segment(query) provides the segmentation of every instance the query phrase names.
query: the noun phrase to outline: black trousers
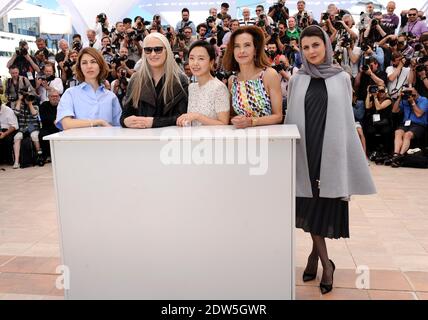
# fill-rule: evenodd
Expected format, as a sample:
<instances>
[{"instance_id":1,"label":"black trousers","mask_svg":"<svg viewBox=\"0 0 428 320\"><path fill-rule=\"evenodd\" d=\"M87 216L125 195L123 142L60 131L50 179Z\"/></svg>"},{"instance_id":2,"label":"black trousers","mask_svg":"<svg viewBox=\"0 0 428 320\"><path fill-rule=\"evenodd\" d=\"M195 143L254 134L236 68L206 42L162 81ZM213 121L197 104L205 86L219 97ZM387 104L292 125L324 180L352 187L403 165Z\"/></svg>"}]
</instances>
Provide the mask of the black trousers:
<instances>
[{"instance_id":1,"label":"black trousers","mask_svg":"<svg viewBox=\"0 0 428 320\"><path fill-rule=\"evenodd\" d=\"M46 160L47 156L51 156L50 147L50 143L49 141L45 141L42 139L46 136L59 132L60 131L56 128L41 128L39 132L39 140L43 155L43 159Z\"/></svg>"},{"instance_id":2,"label":"black trousers","mask_svg":"<svg viewBox=\"0 0 428 320\"><path fill-rule=\"evenodd\" d=\"M7 164L13 164L14 160L13 153L13 149L14 137L17 132L18 131L14 131L14 132L7 136L6 138L0 139L0 163ZM8 130L6 129L1 129L2 132L6 132Z\"/></svg>"}]
</instances>

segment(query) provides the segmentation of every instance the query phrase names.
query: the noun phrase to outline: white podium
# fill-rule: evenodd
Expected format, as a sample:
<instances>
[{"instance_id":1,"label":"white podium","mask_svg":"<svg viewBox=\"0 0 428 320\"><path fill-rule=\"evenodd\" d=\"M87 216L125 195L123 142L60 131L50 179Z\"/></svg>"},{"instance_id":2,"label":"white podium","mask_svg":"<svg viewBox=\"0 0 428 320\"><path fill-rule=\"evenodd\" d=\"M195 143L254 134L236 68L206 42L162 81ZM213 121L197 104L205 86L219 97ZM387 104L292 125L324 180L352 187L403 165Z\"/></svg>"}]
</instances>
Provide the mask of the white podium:
<instances>
[{"instance_id":1,"label":"white podium","mask_svg":"<svg viewBox=\"0 0 428 320\"><path fill-rule=\"evenodd\" d=\"M66 268L66 299L170 299L174 300L291 299L295 298L294 261L295 144L299 136L296 126L278 125L241 130L228 126L137 130L118 128L90 128L69 130L45 138L51 142L54 177L57 200L62 261Z\"/></svg>"}]
</instances>

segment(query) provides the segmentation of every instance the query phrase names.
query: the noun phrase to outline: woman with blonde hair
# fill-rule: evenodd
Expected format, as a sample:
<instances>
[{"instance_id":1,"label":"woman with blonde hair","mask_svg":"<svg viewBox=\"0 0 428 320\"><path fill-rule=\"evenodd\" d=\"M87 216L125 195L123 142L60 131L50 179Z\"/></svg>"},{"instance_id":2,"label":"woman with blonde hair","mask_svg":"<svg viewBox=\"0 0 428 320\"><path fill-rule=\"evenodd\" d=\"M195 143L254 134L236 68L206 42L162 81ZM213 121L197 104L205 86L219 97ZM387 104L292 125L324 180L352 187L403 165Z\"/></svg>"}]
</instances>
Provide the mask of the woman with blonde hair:
<instances>
[{"instance_id":1,"label":"woman with blonde hair","mask_svg":"<svg viewBox=\"0 0 428 320\"><path fill-rule=\"evenodd\" d=\"M124 110L121 119L121 123L122 127L139 129L172 126L176 124L178 117L187 112L188 96L188 81L186 76L182 72L175 61L173 53L166 37L159 33L152 33L145 37L143 43L143 56L141 60L141 67L131 78L125 100Z\"/></svg>"}]
</instances>

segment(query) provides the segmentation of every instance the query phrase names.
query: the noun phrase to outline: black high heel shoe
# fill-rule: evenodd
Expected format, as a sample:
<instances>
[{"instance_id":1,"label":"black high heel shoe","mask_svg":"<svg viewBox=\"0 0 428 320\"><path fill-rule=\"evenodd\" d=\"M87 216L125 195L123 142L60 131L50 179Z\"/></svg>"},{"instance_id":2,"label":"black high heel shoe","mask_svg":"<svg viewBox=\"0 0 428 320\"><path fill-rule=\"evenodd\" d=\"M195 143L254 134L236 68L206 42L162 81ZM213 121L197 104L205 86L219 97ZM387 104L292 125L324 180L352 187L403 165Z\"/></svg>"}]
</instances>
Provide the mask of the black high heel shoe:
<instances>
[{"instance_id":1,"label":"black high heel shoe","mask_svg":"<svg viewBox=\"0 0 428 320\"><path fill-rule=\"evenodd\" d=\"M331 260L329 260L333 267L332 279L332 283L330 284L326 284L320 283L320 288L321 292L323 295L328 293L332 291L333 287L333 278L335 269L335 265L333 261Z\"/></svg>"},{"instance_id":2,"label":"black high heel shoe","mask_svg":"<svg viewBox=\"0 0 428 320\"><path fill-rule=\"evenodd\" d=\"M315 280L317 273L318 272L313 273L309 273L304 271L303 276L303 282L308 282L314 280ZM317 259L317 267L318 265L318 257ZM318 270L318 267L317 268Z\"/></svg>"}]
</instances>

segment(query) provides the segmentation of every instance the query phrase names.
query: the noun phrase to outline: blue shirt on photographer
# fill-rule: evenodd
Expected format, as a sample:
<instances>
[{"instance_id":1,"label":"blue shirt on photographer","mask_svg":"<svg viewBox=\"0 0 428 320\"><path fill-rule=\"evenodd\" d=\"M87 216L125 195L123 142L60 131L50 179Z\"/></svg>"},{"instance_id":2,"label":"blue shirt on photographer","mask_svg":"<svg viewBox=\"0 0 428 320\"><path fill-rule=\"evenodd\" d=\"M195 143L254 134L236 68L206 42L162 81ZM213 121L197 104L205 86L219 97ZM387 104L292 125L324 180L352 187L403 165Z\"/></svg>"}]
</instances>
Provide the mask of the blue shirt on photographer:
<instances>
[{"instance_id":1,"label":"blue shirt on photographer","mask_svg":"<svg viewBox=\"0 0 428 320\"><path fill-rule=\"evenodd\" d=\"M416 115L413 111L413 107L409 104L408 100L401 100L400 107L400 109L403 113L403 123L404 123L409 120L413 123L425 126L428 126L428 99L425 97L419 96L415 101L417 105L424 113L421 117L417 117Z\"/></svg>"}]
</instances>

